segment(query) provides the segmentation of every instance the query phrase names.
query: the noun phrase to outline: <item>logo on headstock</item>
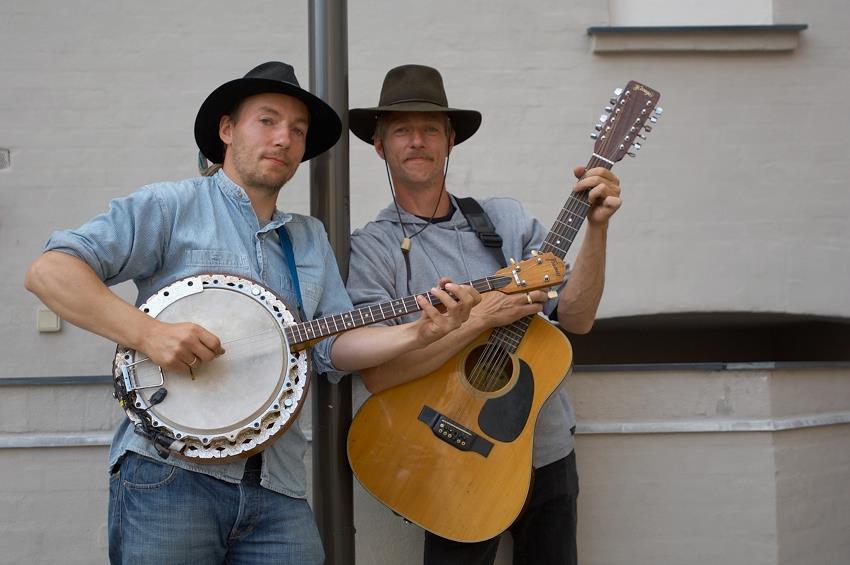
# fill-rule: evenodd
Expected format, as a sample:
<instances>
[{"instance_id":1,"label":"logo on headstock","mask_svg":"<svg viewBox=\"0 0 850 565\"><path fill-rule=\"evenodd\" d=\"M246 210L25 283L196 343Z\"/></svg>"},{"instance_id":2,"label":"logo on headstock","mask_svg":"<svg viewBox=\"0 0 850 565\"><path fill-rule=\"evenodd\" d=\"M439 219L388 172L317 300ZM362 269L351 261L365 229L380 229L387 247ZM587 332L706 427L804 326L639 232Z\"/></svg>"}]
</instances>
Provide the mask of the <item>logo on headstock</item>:
<instances>
[{"instance_id":1,"label":"logo on headstock","mask_svg":"<svg viewBox=\"0 0 850 565\"><path fill-rule=\"evenodd\" d=\"M636 83L633 87L633 91L639 91L646 95L646 96L651 97L653 96L653 93L648 90L647 88L640 84Z\"/></svg>"}]
</instances>

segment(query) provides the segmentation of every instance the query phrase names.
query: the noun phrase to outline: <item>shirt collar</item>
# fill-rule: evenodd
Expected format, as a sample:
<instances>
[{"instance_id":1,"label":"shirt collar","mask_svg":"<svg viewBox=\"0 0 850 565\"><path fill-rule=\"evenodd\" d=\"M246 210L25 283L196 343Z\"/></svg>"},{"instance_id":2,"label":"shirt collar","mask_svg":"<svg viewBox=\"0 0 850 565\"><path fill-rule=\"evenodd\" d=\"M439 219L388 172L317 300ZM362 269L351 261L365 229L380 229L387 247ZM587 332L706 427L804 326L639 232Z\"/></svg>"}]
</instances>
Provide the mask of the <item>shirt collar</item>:
<instances>
[{"instance_id":1,"label":"shirt collar","mask_svg":"<svg viewBox=\"0 0 850 565\"><path fill-rule=\"evenodd\" d=\"M467 223L465 218L460 211L454 196L449 194L451 204L455 209L450 219L440 224L434 224L443 227L452 229L456 227L462 227ZM375 221L380 222L385 221L397 224L399 219L395 206L392 202L389 206L379 212ZM406 224L417 225L422 225L428 223L428 219L423 219L410 213L399 207L402 222Z\"/></svg>"},{"instance_id":2,"label":"shirt collar","mask_svg":"<svg viewBox=\"0 0 850 565\"><path fill-rule=\"evenodd\" d=\"M226 175L223 169L219 169L212 178L223 194L232 200L240 204L250 206L253 214L253 210L250 199L244 189ZM257 233L263 233L271 230L276 229L292 219L292 215L275 209L270 221L259 229Z\"/></svg>"}]
</instances>

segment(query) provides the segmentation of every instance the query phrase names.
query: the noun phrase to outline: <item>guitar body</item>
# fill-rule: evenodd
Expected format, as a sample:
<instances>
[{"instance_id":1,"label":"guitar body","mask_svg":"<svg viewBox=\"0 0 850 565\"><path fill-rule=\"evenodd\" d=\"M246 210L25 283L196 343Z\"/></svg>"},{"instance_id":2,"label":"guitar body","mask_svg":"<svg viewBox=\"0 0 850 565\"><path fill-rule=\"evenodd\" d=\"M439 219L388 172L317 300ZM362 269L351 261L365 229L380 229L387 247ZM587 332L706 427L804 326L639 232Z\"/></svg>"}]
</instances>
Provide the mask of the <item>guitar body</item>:
<instances>
[{"instance_id":1,"label":"guitar body","mask_svg":"<svg viewBox=\"0 0 850 565\"><path fill-rule=\"evenodd\" d=\"M348 455L353 472L368 492L406 519L440 536L457 541L472 542L489 539L506 530L518 516L528 496L531 478L533 434L540 408L563 381L572 366L572 348L563 333L543 318L534 315L525 337L506 365L508 369L500 381L475 382L473 367L492 332L483 333L463 351L451 358L438 370L426 376L371 396L357 413L348 435Z\"/></svg>"}]
</instances>

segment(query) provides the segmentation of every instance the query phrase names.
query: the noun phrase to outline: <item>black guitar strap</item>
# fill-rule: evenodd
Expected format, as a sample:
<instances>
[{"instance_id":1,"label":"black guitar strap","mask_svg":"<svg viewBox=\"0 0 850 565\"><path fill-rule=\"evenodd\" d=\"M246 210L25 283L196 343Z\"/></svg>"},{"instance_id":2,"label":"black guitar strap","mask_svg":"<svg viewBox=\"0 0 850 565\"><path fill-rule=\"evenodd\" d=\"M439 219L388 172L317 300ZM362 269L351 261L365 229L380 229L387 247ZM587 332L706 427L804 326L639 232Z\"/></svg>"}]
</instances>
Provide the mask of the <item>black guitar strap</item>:
<instances>
[{"instance_id":1,"label":"black guitar strap","mask_svg":"<svg viewBox=\"0 0 850 565\"><path fill-rule=\"evenodd\" d=\"M462 198L454 197L460 210L467 220L470 226L482 242L485 247L490 248L498 260L501 266L507 266L507 261L502 249L503 239L496 231L495 227L489 217L479 203L475 199L470 197Z\"/></svg>"},{"instance_id":2,"label":"black guitar strap","mask_svg":"<svg viewBox=\"0 0 850 565\"><path fill-rule=\"evenodd\" d=\"M502 266L507 266L507 261L501 247L503 240L495 231L495 227L492 222L478 202L474 199L470 197L462 198L455 197L459 208L472 228L486 247L491 248L494 254ZM550 320L557 321L557 306L549 315Z\"/></svg>"}]
</instances>

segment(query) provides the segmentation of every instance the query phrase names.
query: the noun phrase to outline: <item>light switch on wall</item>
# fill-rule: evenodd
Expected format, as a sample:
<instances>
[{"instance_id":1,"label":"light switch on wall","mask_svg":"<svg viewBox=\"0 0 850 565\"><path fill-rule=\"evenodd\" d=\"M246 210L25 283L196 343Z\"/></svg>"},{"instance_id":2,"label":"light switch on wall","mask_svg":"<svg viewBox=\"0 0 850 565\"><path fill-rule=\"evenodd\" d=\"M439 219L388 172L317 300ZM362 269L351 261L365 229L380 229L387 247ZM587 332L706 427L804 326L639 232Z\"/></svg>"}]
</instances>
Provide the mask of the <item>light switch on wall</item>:
<instances>
[{"instance_id":1,"label":"light switch on wall","mask_svg":"<svg viewBox=\"0 0 850 565\"><path fill-rule=\"evenodd\" d=\"M43 306L40 306L37 311L37 329L40 333L53 332L57 332L61 330L61 320L58 315L48 308Z\"/></svg>"}]
</instances>

